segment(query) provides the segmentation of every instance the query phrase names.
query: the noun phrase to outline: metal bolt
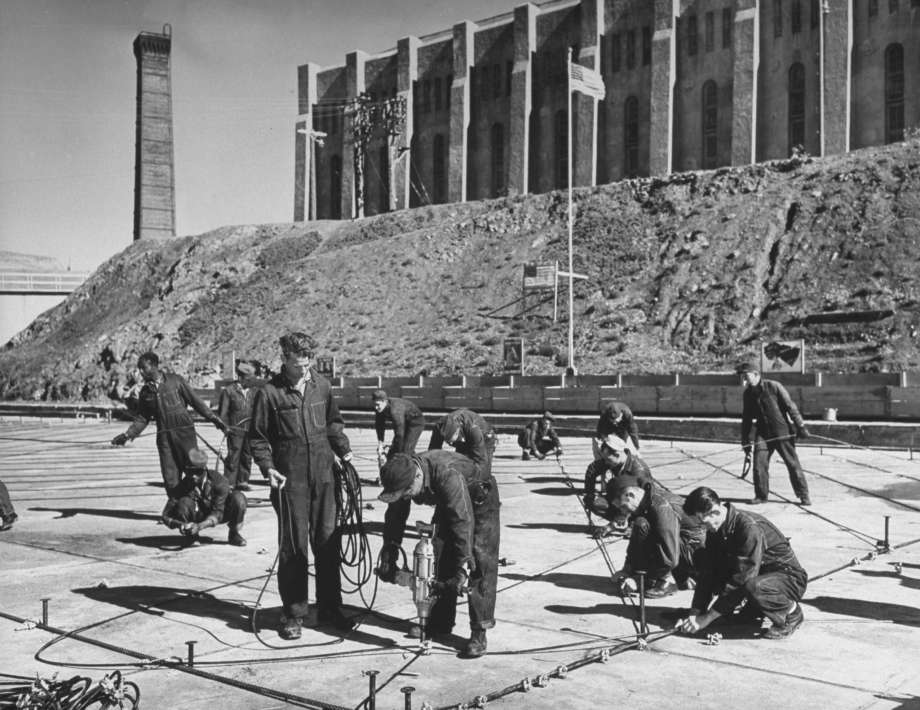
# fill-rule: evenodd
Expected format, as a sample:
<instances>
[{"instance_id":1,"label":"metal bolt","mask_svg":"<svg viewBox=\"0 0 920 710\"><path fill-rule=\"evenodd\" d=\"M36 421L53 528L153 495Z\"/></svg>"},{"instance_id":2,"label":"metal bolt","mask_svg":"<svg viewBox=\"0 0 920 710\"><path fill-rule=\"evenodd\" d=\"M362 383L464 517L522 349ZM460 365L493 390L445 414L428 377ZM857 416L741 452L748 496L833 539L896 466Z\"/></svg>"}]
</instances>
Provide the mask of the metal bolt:
<instances>
[{"instance_id":1,"label":"metal bolt","mask_svg":"<svg viewBox=\"0 0 920 710\"><path fill-rule=\"evenodd\" d=\"M412 694L416 689L412 686L403 686L400 690L404 695L404 710L412 710Z\"/></svg>"},{"instance_id":2,"label":"metal bolt","mask_svg":"<svg viewBox=\"0 0 920 710\"><path fill-rule=\"evenodd\" d=\"M648 630L646 620L645 597L645 571L636 571L638 584L640 623L639 634L643 637L647 636Z\"/></svg>"},{"instance_id":3,"label":"metal bolt","mask_svg":"<svg viewBox=\"0 0 920 710\"><path fill-rule=\"evenodd\" d=\"M187 657L187 664L190 668L194 666L194 649L196 641L193 640L185 642L188 648Z\"/></svg>"},{"instance_id":4,"label":"metal bolt","mask_svg":"<svg viewBox=\"0 0 920 710\"><path fill-rule=\"evenodd\" d=\"M369 693L367 706L369 710L375 710L376 706L376 702L375 698L376 694L376 677L379 673L379 670L367 670L362 673L369 677Z\"/></svg>"},{"instance_id":5,"label":"metal bolt","mask_svg":"<svg viewBox=\"0 0 920 710\"><path fill-rule=\"evenodd\" d=\"M47 627L49 619L48 611L50 598L46 597L41 599L42 603L42 620L43 626Z\"/></svg>"}]
</instances>

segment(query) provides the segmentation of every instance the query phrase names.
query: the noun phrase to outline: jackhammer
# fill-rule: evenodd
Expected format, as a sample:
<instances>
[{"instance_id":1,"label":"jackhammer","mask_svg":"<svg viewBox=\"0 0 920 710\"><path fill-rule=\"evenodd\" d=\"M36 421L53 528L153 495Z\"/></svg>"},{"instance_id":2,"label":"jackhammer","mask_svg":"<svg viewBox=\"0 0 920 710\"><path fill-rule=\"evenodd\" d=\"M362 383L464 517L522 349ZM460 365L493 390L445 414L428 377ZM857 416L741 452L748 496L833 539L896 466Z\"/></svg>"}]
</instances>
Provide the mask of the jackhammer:
<instances>
[{"instance_id":1,"label":"jackhammer","mask_svg":"<svg viewBox=\"0 0 920 710\"><path fill-rule=\"evenodd\" d=\"M434 603L435 567L435 558L432 540L435 530L434 525L419 521L415 524L420 538L414 549L413 556L413 565L411 570L404 564L402 569L396 571L394 583L412 589L413 601L417 609L420 631L420 644L425 645L425 632L432 604Z\"/></svg>"}]
</instances>

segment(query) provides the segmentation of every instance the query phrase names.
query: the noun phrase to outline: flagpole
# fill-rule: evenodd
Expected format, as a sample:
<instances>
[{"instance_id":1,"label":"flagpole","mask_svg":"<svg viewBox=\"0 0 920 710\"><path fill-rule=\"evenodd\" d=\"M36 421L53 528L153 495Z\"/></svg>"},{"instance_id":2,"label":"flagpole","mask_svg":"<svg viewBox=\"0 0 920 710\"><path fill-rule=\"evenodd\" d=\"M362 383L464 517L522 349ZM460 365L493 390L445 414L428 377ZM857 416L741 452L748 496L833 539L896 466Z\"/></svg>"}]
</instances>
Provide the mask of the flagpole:
<instances>
[{"instance_id":1,"label":"flagpole","mask_svg":"<svg viewBox=\"0 0 920 710\"><path fill-rule=\"evenodd\" d=\"M576 374L574 362L574 304L573 241L573 207L572 184L572 154L573 150L572 141L572 101L571 68L572 50L569 46L567 54L567 64L566 68L567 82L567 108L568 112L567 131L568 148L567 153L568 199L568 267L569 289L568 348L568 368L572 376Z\"/></svg>"}]
</instances>

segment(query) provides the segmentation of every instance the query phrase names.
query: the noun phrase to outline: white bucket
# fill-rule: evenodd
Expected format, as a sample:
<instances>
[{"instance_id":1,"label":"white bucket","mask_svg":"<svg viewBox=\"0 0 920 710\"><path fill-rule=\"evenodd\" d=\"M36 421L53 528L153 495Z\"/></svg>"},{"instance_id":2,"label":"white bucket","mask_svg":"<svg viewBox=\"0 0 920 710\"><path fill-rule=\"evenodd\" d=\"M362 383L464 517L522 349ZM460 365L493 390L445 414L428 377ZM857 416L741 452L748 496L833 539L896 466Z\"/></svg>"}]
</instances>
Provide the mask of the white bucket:
<instances>
[{"instance_id":1,"label":"white bucket","mask_svg":"<svg viewBox=\"0 0 920 710\"><path fill-rule=\"evenodd\" d=\"M837 421L837 408L828 408L824 410L823 417L824 421Z\"/></svg>"}]
</instances>

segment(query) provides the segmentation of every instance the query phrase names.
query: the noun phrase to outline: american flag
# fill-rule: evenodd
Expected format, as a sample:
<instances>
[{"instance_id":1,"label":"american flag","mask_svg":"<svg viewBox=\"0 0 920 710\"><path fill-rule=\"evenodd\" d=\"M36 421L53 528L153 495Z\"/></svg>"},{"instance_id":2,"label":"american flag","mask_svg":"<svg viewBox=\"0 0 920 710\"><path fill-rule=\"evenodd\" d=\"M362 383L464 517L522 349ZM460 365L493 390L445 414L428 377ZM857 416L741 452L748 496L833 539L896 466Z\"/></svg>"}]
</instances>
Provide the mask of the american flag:
<instances>
[{"instance_id":1,"label":"american flag","mask_svg":"<svg viewBox=\"0 0 920 710\"><path fill-rule=\"evenodd\" d=\"M578 91L602 100L605 96L605 87L602 76L597 72L581 65L569 62L569 74L571 90Z\"/></svg>"}]
</instances>

